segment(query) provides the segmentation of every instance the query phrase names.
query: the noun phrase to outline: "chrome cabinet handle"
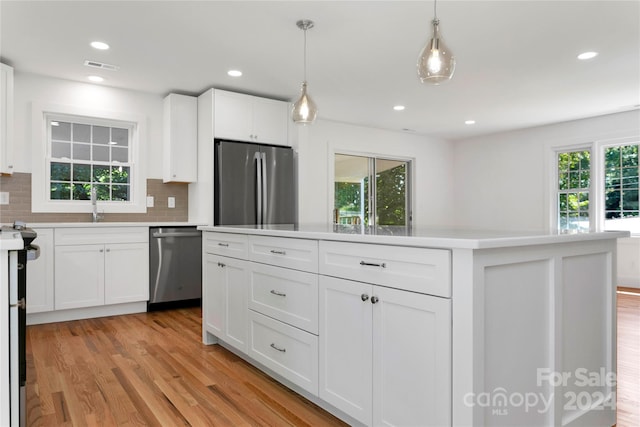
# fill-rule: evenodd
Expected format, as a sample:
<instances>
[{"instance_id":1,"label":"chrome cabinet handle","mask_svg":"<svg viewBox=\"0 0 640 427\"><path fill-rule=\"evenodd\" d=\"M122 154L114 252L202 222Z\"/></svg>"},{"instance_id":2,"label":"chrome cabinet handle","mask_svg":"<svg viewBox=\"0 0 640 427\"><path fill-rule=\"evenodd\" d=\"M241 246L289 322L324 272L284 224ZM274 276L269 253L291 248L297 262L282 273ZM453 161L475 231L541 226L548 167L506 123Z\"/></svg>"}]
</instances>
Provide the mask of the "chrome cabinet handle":
<instances>
[{"instance_id":1,"label":"chrome cabinet handle","mask_svg":"<svg viewBox=\"0 0 640 427\"><path fill-rule=\"evenodd\" d=\"M285 353L286 351L286 349L284 348L280 348L273 343L271 343L270 346L271 347L276 350L280 352Z\"/></svg>"},{"instance_id":2,"label":"chrome cabinet handle","mask_svg":"<svg viewBox=\"0 0 640 427\"><path fill-rule=\"evenodd\" d=\"M273 254L282 255L286 255L286 252L285 251L271 250L269 251Z\"/></svg>"},{"instance_id":3,"label":"chrome cabinet handle","mask_svg":"<svg viewBox=\"0 0 640 427\"><path fill-rule=\"evenodd\" d=\"M386 263L371 263L363 261L360 261L360 265L365 266L371 266L375 267L386 268Z\"/></svg>"},{"instance_id":4,"label":"chrome cabinet handle","mask_svg":"<svg viewBox=\"0 0 640 427\"><path fill-rule=\"evenodd\" d=\"M362 294L361 296L361 300L364 302L366 302L369 298L370 297L366 294Z\"/></svg>"},{"instance_id":5,"label":"chrome cabinet handle","mask_svg":"<svg viewBox=\"0 0 640 427\"><path fill-rule=\"evenodd\" d=\"M223 263L219 262L216 264L220 267L224 267L227 266Z\"/></svg>"},{"instance_id":6,"label":"chrome cabinet handle","mask_svg":"<svg viewBox=\"0 0 640 427\"><path fill-rule=\"evenodd\" d=\"M286 297L286 294L284 293L279 292L275 290L271 290L270 293L274 295L282 297Z\"/></svg>"},{"instance_id":7,"label":"chrome cabinet handle","mask_svg":"<svg viewBox=\"0 0 640 427\"><path fill-rule=\"evenodd\" d=\"M218 242L218 246L225 247L229 247L229 244L227 243Z\"/></svg>"},{"instance_id":8,"label":"chrome cabinet handle","mask_svg":"<svg viewBox=\"0 0 640 427\"><path fill-rule=\"evenodd\" d=\"M379 298L375 296L372 296L371 299L371 303L373 304L377 304L375 303L379 302Z\"/></svg>"},{"instance_id":9,"label":"chrome cabinet handle","mask_svg":"<svg viewBox=\"0 0 640 427\"><path fill-rule=\"evenodd\" d=\"M26 309L26 303L25 298L22 298L15 303L17 304L10 304L10 307L17 307L20 309Z\"/></svg>"}]
</instances>

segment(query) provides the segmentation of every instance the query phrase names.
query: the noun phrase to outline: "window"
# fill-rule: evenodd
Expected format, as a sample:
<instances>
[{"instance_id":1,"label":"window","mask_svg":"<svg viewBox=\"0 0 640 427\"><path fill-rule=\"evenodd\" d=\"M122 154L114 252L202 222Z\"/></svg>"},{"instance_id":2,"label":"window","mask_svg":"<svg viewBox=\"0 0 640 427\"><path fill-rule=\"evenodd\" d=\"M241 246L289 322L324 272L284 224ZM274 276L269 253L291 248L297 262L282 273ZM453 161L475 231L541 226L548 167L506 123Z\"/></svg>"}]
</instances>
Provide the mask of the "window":
<instances>
[{"instance_id":1,"label":"window","mask_svg":"<svg viewBox=\"0 0 640 427\"><path fill-rule=\"evenodd\" d=\"M557 215L557 230L564 233L593 230L627 230L640 235L640 174L639 143L626 141L617 143L607 142L596 143L592 149L583 148L556 152L556 197L555 204Z\"/></svg>"},{"instance_id":2,"label":"window","mask_svg":"<svg viewBox=\"0 0 640 427\"><path fill-rule=\"evenodd\" d=\"M130 113L95 110L77 107L33 102L32 107L32 212L92 212L91 193L96 190L99 212L110 213L146 213L146 171L143 163L146 132L146 118Z\"/></svg>"},{"instance_id":3,"label":"window","mask_svg":"<svg viewBox=\"0 0 640 427\"><path fill-rule=\"evenodd\" d=\"M334 199L334 223L342 224L387 225L410 226L411 220L409 182L410 184L410 161L397 159L341 154L335 154Z\"/></svg>"},{"instance_id":4,"label":"window","mask_svg":"<svg viewBox=\"0 0 640 427\"><path fill-rule=\"evenodd\" d=\"M639 158L639 143L618 145L603 146L603 175L602 179L604 192L603 198L604 212L601 228L605 230L628 230L635 234L640 234L640 210L639 177L640 173Z\"/></svg>"},{"instance_id":5,"label":"window","mask_svg":"<svg viewBox=\"0 0 640 427\"><path fill-rule=\"evenodd\" d=\"M589 150L580 150L582 151L560 152L557 156L557 171L558 181L557 190L558 230L564 233L590 230L589 213L591 162L591 154Z\"/></svg>"},{"instance_id":6,"label":"window","mask_svg":"<svg viewBox=\"0 0 640 427\"><path fill-rule=\"evenodd\" d=\"M131 166L129 144L134 126L132 124L103 122L99 125L79 118L62 118L50 116L47 121L50 153L49 160L50 171L49 178L49 199L62 201L89 200L92 189L96 189L97 200L127 202L131 200Z\"/></svg>"}]
</instances>

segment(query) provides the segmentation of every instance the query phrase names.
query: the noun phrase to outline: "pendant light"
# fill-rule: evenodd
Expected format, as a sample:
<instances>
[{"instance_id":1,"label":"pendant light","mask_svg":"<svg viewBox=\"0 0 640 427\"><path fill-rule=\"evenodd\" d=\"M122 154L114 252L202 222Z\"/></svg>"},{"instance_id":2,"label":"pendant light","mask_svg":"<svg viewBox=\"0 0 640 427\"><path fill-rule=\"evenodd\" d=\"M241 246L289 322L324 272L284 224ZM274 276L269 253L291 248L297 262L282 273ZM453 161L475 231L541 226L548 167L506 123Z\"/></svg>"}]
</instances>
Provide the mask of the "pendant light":
<instances>
[{"instance_id":1,"label":"pendant light","mask_svg":"<svg viewBox=\"0 0 640 427\"><path fill-rule=\"evenodd\" d=\"M299 20L296 24L298 28L304 31L304 78L301 89L301 96L294 104L292 112L292 118L294 122L301 124L312 124L316 117L318 110L316 105L308 94L307 92L306 69L306 52L307 48L306 35L307 30L313 28L314 22L310 20Z\"/></svg>"},{"instance_id":2,"label":"pendant light","mask_svg":"<svg viewBox=\"0 0 640 427\"><path fill-rule=\"evenodd\" d=\"M437 85L450 80L453 75L455 68L455 59L451 51L445 45L440 35L439 22L436 11L437 0L434 0L434 18L432 22L433 34L431 39L422 50L418 58L417 67L418 75L422 83L429 83Z\"/></svg>"}]
</instances>

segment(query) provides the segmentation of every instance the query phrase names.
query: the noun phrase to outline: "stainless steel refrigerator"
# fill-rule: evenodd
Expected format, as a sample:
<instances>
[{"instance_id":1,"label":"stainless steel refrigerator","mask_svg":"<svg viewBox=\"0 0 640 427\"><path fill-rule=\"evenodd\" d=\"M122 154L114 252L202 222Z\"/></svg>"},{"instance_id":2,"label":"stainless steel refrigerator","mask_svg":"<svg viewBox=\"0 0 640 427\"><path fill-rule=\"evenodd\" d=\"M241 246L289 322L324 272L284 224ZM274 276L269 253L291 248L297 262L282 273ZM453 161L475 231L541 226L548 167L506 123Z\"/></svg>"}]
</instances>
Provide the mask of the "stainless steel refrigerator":
<instances>
[{"instance_id":1,"label":"stainless steel refrigerator","mask_svg":"<svg viewBox=\"0 0 640 427\"><path fill-rule=\"evenodd\" d=\"M288 147L279 147L239 142L215 140L214 199L214 225L245 225L296 224L296 189L295 156L294 150Z\"/></svg>"}]
</instances>

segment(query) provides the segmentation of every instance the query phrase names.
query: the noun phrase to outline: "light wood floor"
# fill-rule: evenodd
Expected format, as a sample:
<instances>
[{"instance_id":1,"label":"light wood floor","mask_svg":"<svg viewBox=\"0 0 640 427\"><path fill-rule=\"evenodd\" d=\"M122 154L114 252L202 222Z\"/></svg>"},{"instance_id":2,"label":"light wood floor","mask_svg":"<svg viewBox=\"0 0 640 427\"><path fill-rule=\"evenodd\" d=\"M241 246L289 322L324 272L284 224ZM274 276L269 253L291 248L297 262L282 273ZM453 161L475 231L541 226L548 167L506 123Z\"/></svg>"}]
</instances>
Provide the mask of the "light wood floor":
<instances>
[{"instance_id":1,"label":"light wood floor","mask_svg":"<svg viewBox=\"0 0 640 427\"><path fill-rule=\"evenodd\" d=\"M193 308L33 326L27 327L27 426L109 426L114 425L137 426L143 425L158 426L345 426L342 422L284 387L220 346L205 346L201 344L201 312L199 308Z\"/></svg>"},{"instance_id":2,"label":"light wood floor","mask_svg":"<svg viewBox=\"0 0 640 427\"><path fill-rule=\"evenodd\" d=\"M194 308L33 326L27 328L27 355L28 373L27 396L27 426L96 426L125 425L178 426L184 425L247 426L345 426L342 422L279 384L220 346L205 346L201 344L201 309ZM618 293L618 427L640 427L640 295L627 295Z\"/></svg>"},{"instance_id":3,"label":"light wood floor","mask_svg":"<svg viewBox=\"0 0 640 427\"><path fill-rule=\"evenodd\" d=\"M617 427L640 427L640 294L630 295L623 292L618 292L618 340L617 351L618 355L617 362ZM638 292L638 290L627 289L626 291ZM618 289L624 291L626 289Z\"/></svg>"}]
</instances>

